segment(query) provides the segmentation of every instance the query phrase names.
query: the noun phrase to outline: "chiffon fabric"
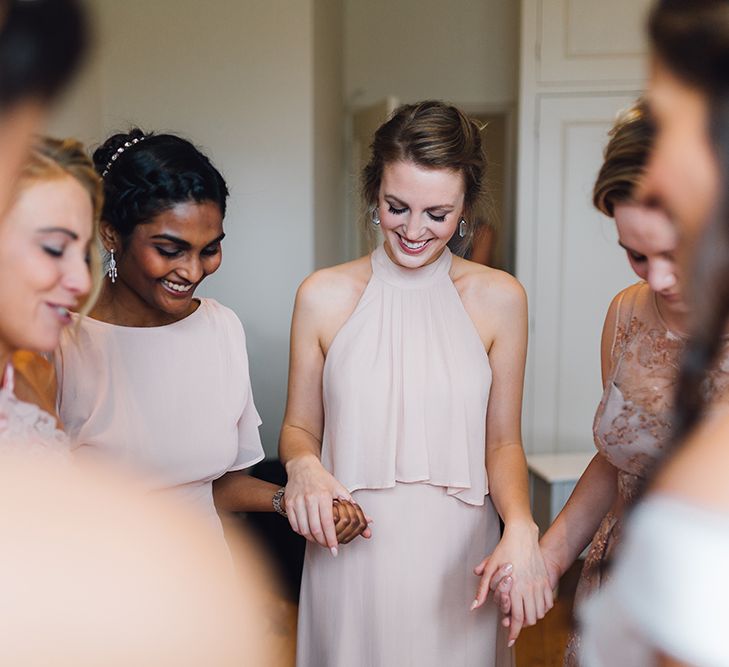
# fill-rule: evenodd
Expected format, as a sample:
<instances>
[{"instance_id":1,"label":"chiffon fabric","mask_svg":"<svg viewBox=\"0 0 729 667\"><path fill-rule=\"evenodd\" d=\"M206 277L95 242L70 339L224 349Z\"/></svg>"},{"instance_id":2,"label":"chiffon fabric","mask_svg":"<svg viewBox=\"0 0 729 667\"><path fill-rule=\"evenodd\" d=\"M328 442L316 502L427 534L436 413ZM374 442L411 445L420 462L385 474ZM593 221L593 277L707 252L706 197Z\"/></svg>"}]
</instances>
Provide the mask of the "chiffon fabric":
<instances>
[{"instance_id":1,"label":"chiffon fabric","mask_svg":"<svg viewBox=\"0 0 729 667\"><path fill-rule=\"evenodd\" d=\"M681 355L686 337L671 330L661 316L654 293L646 283L640 282L624 290L619 297L610 372L601 401L596 412L593 431L596 448L618 471L618 504L603 519L593 539L585 561L575 597L575 605L579 604L599 588L608 576L609 568L620 542L625 512L634 502L654 464L661 455L671 433L672 405ZM704 387L705 394L714 402L726 400L729 387L729 347L725 341L718 368L711 372ZM573 632L569 639L564 660L565 666L579 665L579 632Z\"/></svg>"},{"instance_id":2,"label":"chiffon fabric","mask_svg":"<svg viewBox=\"0 0 729 667\"><path fill-rule=\"evenodd\" d=\"M253 401L243 327L234 312L211 299L201 299L198 308L189 316L170 325L154 327L127 327L105 323L88 317L76 318L75 325L65 332L55 360L59 384L59 413L78 457L97 459L129 470L152 491L170 491L202 513L216 532L222 531L212 498L212 482L227 472L247 468L264 457L258 430L261 422Z\"/></svg>"},{"instance_id":3,"label":"chiffon fabric","mask_svg":"<svg viewBox=\"0 0 729 667\"><path fill-rule=\"evenodd\" d=\"M497 610L490 600L481 610L469 612L478 582L472 568L495 548L500 536L498 517L488 494L485 464L485 424L492 375L486 351L450 277L452 255L447 248L434 262L418 269L407 269L394 264L380 245L371 256L372 276L354 311L338 333L327 354L323 373L324 427L321 462L346 487L374 522L372 539L359 538L341 547L336 558L317 544L307 544L299 612L297 666L302 667L357 667L416 666L482 667L511 664L511 654L499 627Z\"/></svg>"},{"instance_id":4,"label":"chiffon fabric","mask_svg":"<svg viewBox=\"0 0 729 667\"><path fill-rule=\"evenodd\" d=\"M582 663L586 667L611 667L615 665L656 665L658 652L684 663L704 667L727 667L729 663L729 643L727 639L726 599L729 593L729 516L725 514L664 495L655 495L645 500L632 514L618 560L609 581L579 609L583 628Z\"/></svg>"},{"instance_id":5,"label":"chiffon fabric","mask_svg":"<svg viewBox=\"0 0 729 667\"><path fill-rule=\"evenodd\" d=\"M65 433L57 427L56 419L36 405L19 400L14 393L14 376L15 370L11 363L5 369L0 387L0 454L19 455L26 459L30 457L41 457L45 459L70 461L70 443Z\"/></svg>"}]
</instances>

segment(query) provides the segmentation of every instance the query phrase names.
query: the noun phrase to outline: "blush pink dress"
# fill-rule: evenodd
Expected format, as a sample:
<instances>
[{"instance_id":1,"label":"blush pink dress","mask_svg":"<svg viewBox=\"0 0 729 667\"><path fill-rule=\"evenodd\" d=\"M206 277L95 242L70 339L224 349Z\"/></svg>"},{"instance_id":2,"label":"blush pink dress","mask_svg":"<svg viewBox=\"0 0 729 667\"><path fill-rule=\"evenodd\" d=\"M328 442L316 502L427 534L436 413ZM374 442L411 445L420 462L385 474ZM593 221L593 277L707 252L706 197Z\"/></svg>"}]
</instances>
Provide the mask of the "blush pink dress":
<instances>
[{"instance_id":1,"label":"blush pink dress","mask_svg":"<svg viewBox=\"0 0 729 667\"><path fill-rule=\"evenodd\" d=\"M327 354L323 375L324 425L322 464L346 487L374 521L372 539L359 538L341 547L337 558L316 544L307 544L299 612L297 667L375 667L394 666L483 667L512 664L505 637L499 634L498 612L491 602L475 612L468 611L478 583L472 568L497 545L500 535L498 516L489 496L485 464L485 422L492 375L486 351L450 277L451 253L447 248L432 264L415 270L398 267L380 246L371 256L372 276L352 315L337 334Z\"/></svg>"},{"instance_id":2,"label":"blush pink dress","mask_svg":"<svg viewBox=\"0 0 729 667\"><path fill-rule=\"evenodd\" d=\"M247 468L264 457L258 430L260 420L253 401L243 327L234 312L211 299L202 299L195 313L171 325L144 328L119 326L81 317L63 336L55 361L59 385L59 412L77 456L95 458L132 471L151 490L172 492L204 514L215 531L221 531L213 501L212 482L227 472Z\"/></svg>"},{"instance_id":3,"label":"blush pink dress","mask_svg":"<svg viewBox=\"0 0 729 667\"><path fill-rule=\"evenodd\" d=\"M643 281L624 290L619 299L612 355L612 366L601 401L596 412L593 429L596 448L618 471L618 506L604 517L594 537L584 564L575 599L575 607L579 606L604 584L621 538L625 512L634 502L654 464L660 456L671 432L672 406L681 354L686 339L669 329L659 312L654 292ZM705 388L712 401L726 400L729 387L729 345L725 342L719 365L709 376ZM574 631L569 639L564 661L566 667L579 665L580 635Z\"/></svg>"}]
</instances>

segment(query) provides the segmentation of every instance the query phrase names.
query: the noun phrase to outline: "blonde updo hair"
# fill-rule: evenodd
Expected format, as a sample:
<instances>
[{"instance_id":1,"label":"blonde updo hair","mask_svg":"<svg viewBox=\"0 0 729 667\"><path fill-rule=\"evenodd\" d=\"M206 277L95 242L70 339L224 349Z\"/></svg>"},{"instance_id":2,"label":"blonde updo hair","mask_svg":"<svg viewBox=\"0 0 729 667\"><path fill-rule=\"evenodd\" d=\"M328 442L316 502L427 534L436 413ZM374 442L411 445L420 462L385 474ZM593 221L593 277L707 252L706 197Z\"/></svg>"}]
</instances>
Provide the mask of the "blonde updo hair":
<instances>
[{"instance_id":1,"label":"blonde updo hair","mask_svg":"<svg viewBox=\"0 0 729 667\"><path fill-rule=\"evenodd\" d=\"M622 113L609 133L610 139L604 151L604 161L594 186L593 195L593 202L596 208L609 217L614 217L614 205L633 201L635 188L644 174L649 155L654 143L655 127L649 115L646 103L641 99Z\"/></svg>"},{"instance_id":2,"label":"blonde updo hair","mask_svg":"<svg viewBox=\"0 0 729 667\"><path fill-rule=\"evenodd\" d=\"M362 174L362 196L366 207L370 209L377 204L384 166L399 161L409 161L421 167L432 169L445 169L460 172L464 182L464 217L468 223L466 234L460 244L464 248L470 247L477 227L483 224L483 216L477 215L481 210L484 197L484 183L487 165L481 141L481 126L467 116L458 108L440 101L430 100L398 107L389 120L380 126L376 132L371 147L371 157Z\"/></svg>"},{"instance_id":3,"label":"blonde updo hair","mask_svg":"<svg viewBox=\"0 0 729 667\"><path fill-rule=\"evenodd\" d=\"M59 139L48 137L39 137L34 144L23 168L19 182L20 188L39 181L45 181L71 176L80 184L89 195L92 205L93 217L92 240L89 250L89 265L92 281L92 288L79 313L86 314L91 310L101 289L103 268L99 244L99 224L103 203L103 187L102 182L81 142L73 138Z\"/></svg>"}]
</instances>

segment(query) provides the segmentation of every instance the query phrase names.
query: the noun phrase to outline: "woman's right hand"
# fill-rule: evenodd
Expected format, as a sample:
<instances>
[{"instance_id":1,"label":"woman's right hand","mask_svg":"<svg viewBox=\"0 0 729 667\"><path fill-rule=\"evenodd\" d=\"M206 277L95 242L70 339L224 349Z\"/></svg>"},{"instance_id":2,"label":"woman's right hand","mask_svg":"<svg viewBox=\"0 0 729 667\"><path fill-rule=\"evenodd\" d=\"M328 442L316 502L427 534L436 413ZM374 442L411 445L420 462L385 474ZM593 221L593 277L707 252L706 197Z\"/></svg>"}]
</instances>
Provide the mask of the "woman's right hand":
<instances>
[{"instance_id":1,"label":"woman's right hand","mask_svg":"<svg viewBox=\"0 0 729 667\"><path fill-rule=\"evenodd\" d=\"M291 460L286 466L288 477L285 494L285 505L290 524L293 530L307 539L329 549L336 557L338 544L333 512L333 501L337 499L353 502L351 493L327 471L316 456L310 455Z\"/></svg>"}]
</instances>

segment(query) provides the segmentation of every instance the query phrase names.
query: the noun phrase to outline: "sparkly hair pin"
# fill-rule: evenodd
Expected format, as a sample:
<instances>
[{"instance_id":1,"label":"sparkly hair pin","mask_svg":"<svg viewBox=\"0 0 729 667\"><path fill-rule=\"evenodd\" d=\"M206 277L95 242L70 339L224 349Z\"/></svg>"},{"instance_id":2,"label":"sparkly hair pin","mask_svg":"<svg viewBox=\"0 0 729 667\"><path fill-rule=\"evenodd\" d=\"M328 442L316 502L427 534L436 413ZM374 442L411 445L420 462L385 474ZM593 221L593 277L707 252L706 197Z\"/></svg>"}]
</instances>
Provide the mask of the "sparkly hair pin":
<instances>
[{"instance_id":1,"label":"sparkly hair pin","mask_svg":"<svg viewBox=\"0 0 729 667\"><path fill-rule=\"evenodd\" d=\"M137 137L129 141L126 141L123 145L118 148L109 161L106 165L102 173L102 178L106 177L114 163L120 156L122 154L129 148L145 139L143 135L142 137Z\"/></svg>"}]
</instances>

